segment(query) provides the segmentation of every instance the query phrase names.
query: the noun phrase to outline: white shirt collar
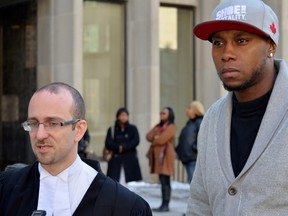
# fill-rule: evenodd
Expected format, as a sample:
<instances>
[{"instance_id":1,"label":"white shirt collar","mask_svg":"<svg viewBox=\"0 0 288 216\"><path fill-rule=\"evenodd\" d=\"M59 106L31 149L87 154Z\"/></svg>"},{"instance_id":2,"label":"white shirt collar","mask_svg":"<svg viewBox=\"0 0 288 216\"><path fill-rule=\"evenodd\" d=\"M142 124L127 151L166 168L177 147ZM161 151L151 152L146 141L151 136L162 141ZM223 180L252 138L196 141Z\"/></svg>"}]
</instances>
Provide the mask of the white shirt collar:
<instances>
[{"instance_id":1,"label":"white shirt collar","mask_svg":"<svg viewBox=\"0 0 288 216\"><path fill-rule=\"evenodd\" d=\"M84 195L98 172L94 169L82 161L78 155L77 157L71 166L64 170L56 176L52 176L39 162L38 164L38 168L40 175L40 187L38 201L38 209L43 209L47 211L47 216L52 215L53 209L56 211L62 198L59 198L65 195L62 193L58 195L57 194L61 188L57 188L55 184L59 178L63 183L68 185L68 189L67 193L69 197L65 203L70 203L70 212L73 214L75 210L81 201ZM81 182L81 184L78 183Z\"/></svg>"},{"instance_id":2,"label":"white shirt collar","mask_svg":"<svg viewBox=\"0 0 288 216\"><path fill-rule=\"evenodd\" d=\"M75 160L72 165L61 172L57 175L59 178L65 182L69 181L68 180L68 177L70 177L74 175L76 175L80 173L82 168L82 161L79 156L78 154ZM52 176L39 162L38 164L38 168L40 175L40 182L43 179L49 177L47 176Z\"/></svg>"}]
</instances>

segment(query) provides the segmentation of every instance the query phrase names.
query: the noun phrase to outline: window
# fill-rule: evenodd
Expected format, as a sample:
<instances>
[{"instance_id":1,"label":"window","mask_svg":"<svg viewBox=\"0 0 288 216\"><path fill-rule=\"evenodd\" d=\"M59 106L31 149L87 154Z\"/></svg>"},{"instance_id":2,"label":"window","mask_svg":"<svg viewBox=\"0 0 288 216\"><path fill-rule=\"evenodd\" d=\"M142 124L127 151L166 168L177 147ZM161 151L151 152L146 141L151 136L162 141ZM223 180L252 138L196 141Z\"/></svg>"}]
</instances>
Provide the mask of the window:
<instances>
[{"instance_id":1,"label":"window","mask_svg":"<svg viewBox=\"0 0 288 216\"><path fill-rule=\"evenodd\" d=\"M187 106L193 98L193 62L192 41L193 13L192 8L182 8L161 6L159 10L159 38L160 60L160 82L161 108L168 106L172 107L175 113L176 124L179 128L183 127L187 119L185 111Z\"/></svg>"},{"instance_id":2,"label":"window","mask_svg":"<svg viewBox=\"0 0 288 216\"><path fill-rule=\"evenodd\" d=\"M101 154L105 139L108 127L114 124L116 111L119 107L124 106L125 98L125 81L124 64L125 60L124 45L124 4L120 4L95 1L84 1L83 24L83 90L83 95L85 100L87 113L86 116L88 123L89 131L91 138L91 147L95 150L98 155Z\"/></svg>"}]
</instances>

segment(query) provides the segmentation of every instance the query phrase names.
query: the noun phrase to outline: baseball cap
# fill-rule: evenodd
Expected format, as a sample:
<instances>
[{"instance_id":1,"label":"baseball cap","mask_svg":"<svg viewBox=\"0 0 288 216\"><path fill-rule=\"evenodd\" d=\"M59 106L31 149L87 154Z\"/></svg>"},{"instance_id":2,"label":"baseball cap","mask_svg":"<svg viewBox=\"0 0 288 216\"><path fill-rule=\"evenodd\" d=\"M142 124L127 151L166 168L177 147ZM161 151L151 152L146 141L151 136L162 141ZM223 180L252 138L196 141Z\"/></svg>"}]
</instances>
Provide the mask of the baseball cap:
<instances>
[{"instance_id":1,"label":"baseball cap","mask_svg":"<svg viewBox=\"0 0 288 216\"><path fill-rule=\"evenodd\" d=\"M224 0L216 7L212 13L210 21L204 22L199 24L195 26L193 30L195 35L199 38L203 40L210 40L212 35L217 32L225 30L236 30L245 31L256 34L271 38L273 42L277 45L278 44L279 34L278 19L276 15L272 9L261 0Z\"/></svg>"}]
</instances>

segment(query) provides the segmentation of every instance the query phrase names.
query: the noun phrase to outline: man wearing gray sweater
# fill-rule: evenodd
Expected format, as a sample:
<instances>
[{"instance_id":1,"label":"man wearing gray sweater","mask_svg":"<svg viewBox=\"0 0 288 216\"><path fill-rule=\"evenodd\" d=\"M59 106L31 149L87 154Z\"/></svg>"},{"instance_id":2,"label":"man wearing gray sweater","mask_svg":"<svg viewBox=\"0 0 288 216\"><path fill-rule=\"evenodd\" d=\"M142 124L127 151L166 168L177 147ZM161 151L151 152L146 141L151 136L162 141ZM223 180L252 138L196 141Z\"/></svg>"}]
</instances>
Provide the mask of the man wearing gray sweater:
<instances>
[{"instance_id":1,"label":"man wearing gray sweater","mask_svg":"<svg viewBox=\"0 0 288 216\"><path fill-rule=\"evenodd\" d=\"M282 60L274 59L279 37L279 29L277 17L270 7L260 0L223 0L214 10L210 20L197 25L194 29L194 33L199 39L211 41L212 47L212 55L218 75L224 87L229 93L211 106L205 115L200 128L198 139L198 155L195 172L191 185L191 191L186 215L193 216L263 216L288 215L288 156L288 69L286 63Z\"/></svg>"}]
</instances>

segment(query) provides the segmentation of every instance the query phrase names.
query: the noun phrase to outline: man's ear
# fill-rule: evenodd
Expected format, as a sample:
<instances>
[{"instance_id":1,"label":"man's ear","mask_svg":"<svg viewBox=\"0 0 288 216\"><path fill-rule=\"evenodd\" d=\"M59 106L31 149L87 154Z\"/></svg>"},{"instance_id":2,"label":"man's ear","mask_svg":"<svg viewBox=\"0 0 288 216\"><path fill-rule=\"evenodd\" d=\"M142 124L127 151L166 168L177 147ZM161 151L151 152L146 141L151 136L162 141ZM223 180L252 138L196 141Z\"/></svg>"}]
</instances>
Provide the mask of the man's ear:
<instances>
[{"instance_id":1,"label":"man's ear","mask_svg":"<svg viewBox=\"0 0 288 216\"><path fill-rule=\"evenodd\" d=\"M87 122L84 120L80 120L80 121L76 123L75 127L74 131L75 129L75 142L79 142L81 140L85 133L87 129Z\"/></svg>"},{"instance_id":2,"label":"man's ear","mask_svg":"<svg viewBox=\"0 0 288 216\"><path fill-rule=\"evenodd\" d=\"M277 47L275 43L271 40L269 40L269 49L268 47L269 56L272 52L273 55L273 57L276 52Z\"/></svg>"}]
</instances>

